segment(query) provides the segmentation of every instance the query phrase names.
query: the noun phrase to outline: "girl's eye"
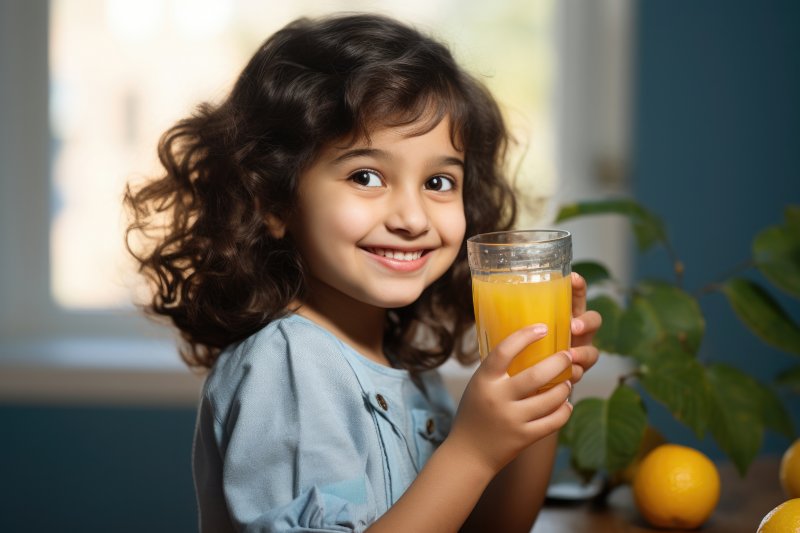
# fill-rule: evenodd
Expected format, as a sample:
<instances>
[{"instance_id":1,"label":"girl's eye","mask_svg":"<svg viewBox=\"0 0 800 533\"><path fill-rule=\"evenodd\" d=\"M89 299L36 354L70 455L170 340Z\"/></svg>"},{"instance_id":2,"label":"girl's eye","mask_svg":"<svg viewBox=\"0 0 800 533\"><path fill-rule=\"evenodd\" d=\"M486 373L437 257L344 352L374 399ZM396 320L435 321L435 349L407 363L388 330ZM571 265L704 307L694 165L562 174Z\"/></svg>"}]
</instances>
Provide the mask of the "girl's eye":
<instances>
[{"instance_id":1,"label":"girl's eye","mask_svg":"<svg viewBox=\"0 0 800 533\"><path fill-rule=\"evenodd\" d=\"M350 175L348 179L361 186L366 187L379 187L383 185L383 182L381 178L376 172L369 170L360 170Z\"/></svg>"},{"instance_id":2,"label":"girl's eye","mask_svg":"<svg viewBox=\"0 0 800 533\"><path fill-rule=\"evenodd\" d=\"M453 190L455 187L455 183L453 179L445 176L432 176L425 184L425 189L443 192Z\"/></svg>"}]
</instances>

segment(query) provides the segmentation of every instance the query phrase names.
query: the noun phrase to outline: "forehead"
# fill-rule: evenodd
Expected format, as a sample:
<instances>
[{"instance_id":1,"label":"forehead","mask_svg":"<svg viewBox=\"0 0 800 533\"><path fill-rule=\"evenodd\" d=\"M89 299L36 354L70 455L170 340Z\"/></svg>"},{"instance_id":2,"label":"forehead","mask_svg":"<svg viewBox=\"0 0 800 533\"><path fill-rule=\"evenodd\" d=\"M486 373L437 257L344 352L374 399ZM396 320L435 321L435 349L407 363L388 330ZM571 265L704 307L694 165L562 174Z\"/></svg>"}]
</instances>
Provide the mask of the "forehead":
<instances>
[{"instance_id":1,"label":"forehead","mask_svg":"<svg viewBox=\"0 0 800 533\"><path fill-rule=\"evenodd\" d=\"M362 147L390 147L404 141L418 141L423 144L431 143L438 149L459 154L464 153L457 141L457 133L454 129L449 116L446 115L440 119L425 117L410 123L375 123L363 132L357 131L328 143L325 151L339 152Z\"/></svg>"}]
</instances>

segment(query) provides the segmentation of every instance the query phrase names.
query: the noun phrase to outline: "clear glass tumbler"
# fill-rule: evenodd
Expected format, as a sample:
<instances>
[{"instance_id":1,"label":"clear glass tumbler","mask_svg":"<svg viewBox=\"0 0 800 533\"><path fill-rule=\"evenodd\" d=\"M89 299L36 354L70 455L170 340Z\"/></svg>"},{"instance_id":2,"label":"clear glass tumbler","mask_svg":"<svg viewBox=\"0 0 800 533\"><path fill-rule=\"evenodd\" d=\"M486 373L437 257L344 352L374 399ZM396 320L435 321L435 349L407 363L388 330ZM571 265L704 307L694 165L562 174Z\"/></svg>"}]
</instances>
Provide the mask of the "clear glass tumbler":
<instances>
[{"instance_id":1,"label":"clear glass tumbler","mask_svg":"<svg viewBox=\"0 0 800 533\"><path fill-rule=\"evenodd\" d=\"M518 329L537 323L547 324L548 335L525 348L511 363L507 373L513 375L557 352L569 349L572 311L571 286L570 278L572 254L571 233L559 230L520 230L480 234L467 239L468 256L472 279L473 299L480 356L483 360L497 344ZM570 378L572 369L568 369L549 384L547 388Z\"/></svg>"}]
</instances>

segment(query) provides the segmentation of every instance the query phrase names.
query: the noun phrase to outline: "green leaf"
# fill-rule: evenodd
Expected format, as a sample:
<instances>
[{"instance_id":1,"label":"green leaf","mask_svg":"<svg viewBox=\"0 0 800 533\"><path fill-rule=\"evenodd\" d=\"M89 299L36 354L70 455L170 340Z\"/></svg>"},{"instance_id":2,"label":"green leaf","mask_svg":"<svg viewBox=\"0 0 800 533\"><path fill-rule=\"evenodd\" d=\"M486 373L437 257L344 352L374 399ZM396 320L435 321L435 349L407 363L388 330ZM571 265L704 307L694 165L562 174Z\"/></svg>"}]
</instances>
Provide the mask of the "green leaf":
<instances>
[{"instance_id":1,"label":"green leaf","mask_svg":"<svg viewBox=\"0 0 800 533\"><path fill-rule=\"evenodd\" d=\"M760 389L758 383L737 369L726 365L718 364L708 368L706 372L711 399L710 428L713 436L720 447L729 457L743 476L760 449L763 439L764 425Z\"/></svg>"},{"instance_id":2,"label":"green leaf","mask_svg":"<svg viewBox=\"0 0 800 533\"><path fill-rule=\"evenodd\" d=\"M572 265L572 271L576 272L582 276L586 281L588 285L595 284L610 279L611 276L607 268L603 265L596 262L585 261L581 262L577 262Z\"/></svg>"},{"instance_id":3,"label":"green leaf","mask_svg":"<svg viewBox=\"0 0 800 533\"><path fill-rule=\"evenodd\" d=\"M796 297L800 298L800 232L789 227L773 226L765 229L758 234L753 242L752 251L756 265L766 278L779 288Z\"/></svg>"},{"instance_id":4,"label":"green leaf","mask_svg":"<svg viewBox=\"0 0 800 533\"><path fill-rule=\"evenodd\" d=\"M600 448L600 441L605 441L605 436L591 432L593 428L603 427L602 418L606 400L599 398L584 398L574 405L569 420L560 432L564 434L560 442L569 446L571 450L571 457L576 469L593 472L600 470L605 462L605 454ZM597 443L589 442L592 438L598 439Z\"/></svg>"},{"instance_id":5,"label":"green leaf","mask_svg":"<svg viewBox=\"0 0 800 533\"><path fill-rule=\"evenodd\" d=\"M632 357L642 362L646 362L652 354L651 347L661 339L663 332L659 325L657 316L651 305L642 298L634 296L633 300L620 317L617 335L618 353Z\"/></svg>"},{"instance_id":6,"label":"green leaf","mask_svg":"<svg viewBox=\"0 0 800 533\"><path fill-rule=\"evenodd\" d=\"M620 318L623 312L620 306L611 297L604 295L587 300L587 309L597 311L602 317L602 324L599 330L594 337L594 345L600 350L610 353L618 353L617 345L616 341L619 327Z\"/></svg>"},{"instance_id":7,"label":"green leaf","mask_svg":"<svg viewBox=\"0 0 800 533\"><path fill-rule=\"evenodd\" d=\"M684 348L685 352L696 353L700 345L705 329L705 321L698 303L693 297L678 287L659 282L644 282L638 286L631 303L621 317L618 334L618 342L620 353L633 356L644 363L649 360L657 346L669 339L676 339Z\"/></svg>"},{"instance_id":8,"label":"green leaf","mask_svg":"<svg viewBox=\"0 0 800 533\"><path fill-rule=\"evenodd\" d=\"M766 428L773 430L791 439L795 437L795 433L791 417L782 402L773 390L764 384L756 382L761 392L760 399L762 416Z\"/></svg>"},{"instance_id":9,"label":"green leaf","mask_svg":"<svg viewBox=\"0 0 800 533\"><path fill-rule=\"evenodd\" d=\"M607 471L614 472L627 466L637 453L647 425L647 415L642 401L638 393L629 386L619 385L608 400L608 438L606 466Z\"/></svg>"},{"instance_id":10,"label":"green leaf","mask_svg":"<svg viewBox=\"0 0 800 533\"><path fill-rule=\"evenodd\" d=\"M636 455L647 424L646 414L641 399L636 391L626 385L620 385L608 399L590 398L582 400L575 405L572 416L568 425L573 425L570 429L573 461L581 471L594 471L604 469L609 472L615 472L627 466Z\"/></svg>"},{"instance_id":11,"label":"green leaf","mask_svg":"<svg viewBox=\"0 0 800 533\"><path fill-rule=\"evenodd\" d=\"M791 353L800 355L800 328L792 320L774 298L759 285L752 281L741 278L734 278L725 283L722 289L735 313L748 328L769 345Z\"/></svg>"},{"instance_id":12,"label":"green leaf","mask_svg":"<svg viewBox=\"0 0 800 533\"><path fill-rule=\"evenodd\" d=\"M796 394L800 394L800 366L791 368L780 373L775 380L776 384L787 388Z\"/></svg>"},{"instance_id":13,"label":"green leaf","mask_svg":"<svg viewBox=\"0 0 800 533\"><path fill-rule=\"evenodd\" d=\"M673 339L659 346L648 363L641 366L642 384L653 397L667 407L675 418L693 430L698 437L702 439L707 429L710 409L708 384L706 380L704 367L691 355L685 352L679 343Z\"/></svg>"},{"instance_id":14,"label":"green leaf","mask_svg":"<svg viewBox=\"0 0 800 533\"><path fill-rule=\"evenodd\" d=\"M665 283L655 282L646 282L639 285L638 292L642 298L651 306L663 331L665 337L676 339L692 353L699 349L705 329L705 320L697 300L680 288Z\"/></svg>"},{"instance_id":15,"label":"green leaf","mask_svg":"<svg viewBox=\"0 0 800 533\"><path fill-rule=\"evenodd\" d=\"M614 199L606 200L578 202L562 206L555 221L558 222L585 215L616 214L627 216L631 221L639 249L643 251L648 249L654 244L660 242L666 244L667 240L665 227L661 219L638 203L629 199Z\"/></svg>"}]
</instances>

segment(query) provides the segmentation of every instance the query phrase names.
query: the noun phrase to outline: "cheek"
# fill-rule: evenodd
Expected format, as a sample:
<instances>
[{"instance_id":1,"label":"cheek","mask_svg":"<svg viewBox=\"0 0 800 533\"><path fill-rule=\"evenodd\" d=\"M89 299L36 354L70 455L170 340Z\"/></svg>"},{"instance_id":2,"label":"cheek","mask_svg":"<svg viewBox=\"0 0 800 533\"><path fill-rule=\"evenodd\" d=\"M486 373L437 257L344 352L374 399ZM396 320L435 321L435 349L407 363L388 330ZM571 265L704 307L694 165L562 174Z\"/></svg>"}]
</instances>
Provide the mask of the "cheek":
<instances>
[{"instance_id":1,"label":"cheek","mask_svg":"<svg viewBox=\"0 0 800 533\"><path fill-rule=\"evenodd\" d=\"M304 219L304 230L309 241L313 243L316 249L333 253L336 244L349 244L358 243L367 233L374 224L373 215L370 210L358 205L354 205L350 202L343 202L333 198L323 206L319 206Z\"/></svg>"},{"instance_id":2,"label":"cheek","mask_svg":"<svg viewBox=\"0 0 800 533\"><path fill-rule=\"evenodd\" d=\"M439 227L442 238L447 244L452 245L460 246L464 238L466 229L466 218L462 204L452 206L450 209L439 211Z\"/></svg>"},{"instance_id":3,"label":"cheek","mask_svg":"<svg viewBox=\"0 0 800 533\"><path fill-rule=\"evenodd\" d=\"M360 204L351 202L340 202L336 205L337 201L332 199L330 204L321 220L321 231L326 233L334 239L350 242L359 242L375 224L374 214L371 210Z\"/></svg>"}]
</instances>

